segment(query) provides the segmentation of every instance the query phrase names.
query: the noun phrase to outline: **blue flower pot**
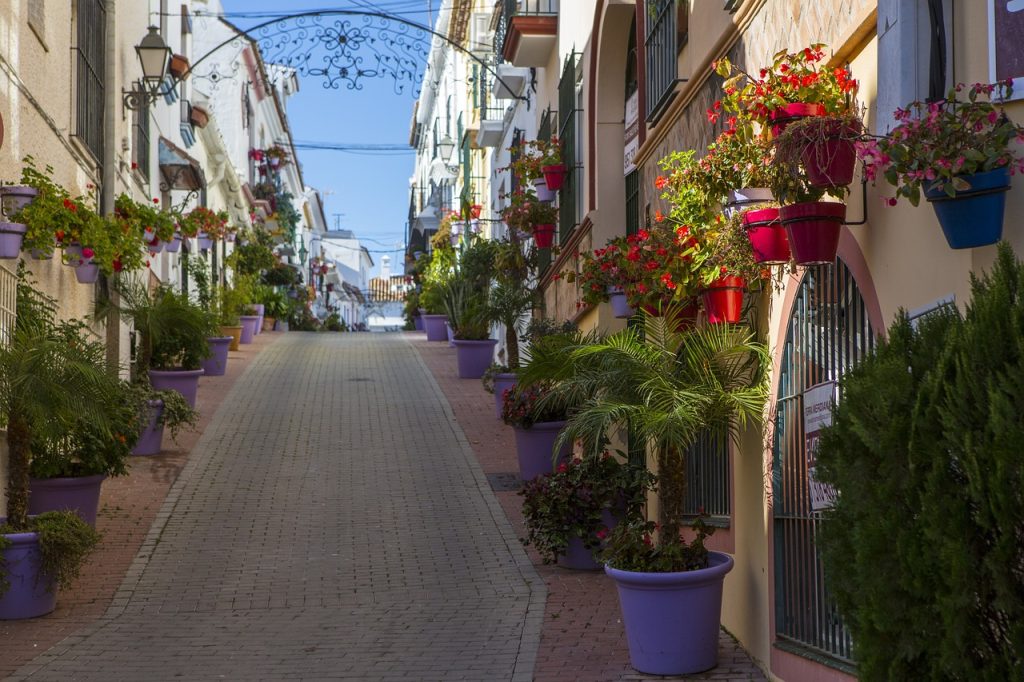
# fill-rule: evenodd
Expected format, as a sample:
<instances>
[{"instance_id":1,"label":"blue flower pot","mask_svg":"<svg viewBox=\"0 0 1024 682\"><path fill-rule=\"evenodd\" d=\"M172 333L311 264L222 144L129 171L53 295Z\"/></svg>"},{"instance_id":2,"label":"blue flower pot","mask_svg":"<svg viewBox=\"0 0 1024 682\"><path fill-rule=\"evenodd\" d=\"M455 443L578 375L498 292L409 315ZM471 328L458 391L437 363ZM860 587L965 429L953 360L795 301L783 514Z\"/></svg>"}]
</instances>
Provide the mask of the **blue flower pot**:
<instances>
[{"instance_id":1,"label":"blue flower pot","mask_svg":"<svg viewBox=\"0 0 1024 682\"><path fill-rule=\"evenodd\" d=\"M925 190L925 198L932 204L948 243L952 249L972 248L994 244L1001 239L1006 199L1006 192L1009 188L1009 169L1005 167L999 169L962 177L971 185L970 189L957 192L956 197L950 197L940 189Z\"/></svg>"}]
</instances>

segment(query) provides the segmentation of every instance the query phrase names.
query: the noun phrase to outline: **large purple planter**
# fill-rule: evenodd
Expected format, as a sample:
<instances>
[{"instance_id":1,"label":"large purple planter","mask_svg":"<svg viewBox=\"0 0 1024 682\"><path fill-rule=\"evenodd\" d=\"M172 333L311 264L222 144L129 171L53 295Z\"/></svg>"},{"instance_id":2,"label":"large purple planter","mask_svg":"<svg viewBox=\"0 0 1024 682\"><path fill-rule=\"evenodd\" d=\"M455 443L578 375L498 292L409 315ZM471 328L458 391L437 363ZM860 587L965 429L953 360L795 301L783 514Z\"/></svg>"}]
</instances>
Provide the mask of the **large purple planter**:
<instances>
[{"instance_id":1,"label":"large purple planter","mask_svg":"<svg viewBox=\"0 0 1024 682\"><path fill-rule=\"evenodd\" d=\"M50 511L60 511L67 510L74 511L84 521L95 529L102 482L107 476L103 474L82 477L42 479L30 479L30 493L28 511L29 515L37 515Z\"/></svg>"},{"instance_id":2,"label":"large purple planter","mask_svg":"<svg viewBox=\"0 0 1024 682\"><path fill-rule=\"evenodd\" d=\"M205 376L225 376L229 355L229 350L233 337L231 336L225 336L223 337L211 337L207 339L211 352L211 356L202 362L202 367Z\"/></svg>"},{"instance_id":3,"label":"large purple planter","mask_svg":"<svg viewBox=\"0 0 1024 682\"><path fill-rule=\"evenodd\" d=\"M553 457L554 444L560 431L565 425L565 421L535 423L528 429L514 427L514 432L521 479L525 481L531 480L540 475L552 472L557 464L567 460L570 452L570 444L564 445L558 454L557 462Z\"/></svg>"},{"instance_id":4,"label":"large purple planter","mask_svg":"<svg viewBox=\"0 0 1024 682\"><path fill-rule=\"evenodd\" d=\"M240 319L242 326L242 330L240 340L240 344L252 344L256 333L256 328L259 323L260 319L258 315L242 315Z\"/></svg>"},{"instance_id":5,"label":"large purple planter","mask_svg":"<svg viewBox=\"0 0 1024 682\"><path fill-rule=\"evenodd\" d=\"M57 587L52 578L37 577L37 568L40 562L37 532L7 534L3 536L12 544L0 552L4 565L5 579L9 584L9 588L0 598L0 620L17 620L37 617L52 612L56 605Z\"/></svg>"},{"instance_id":6,"label":"large purple planter","mask_svg":"<svg viewBox=\"0 0 1024 682\"><path fill-rule=\"evenodd\" d=\"M415 331L424 331L424 324L423 319L421 315L417 315L413 317L414 327Z\"/></svg>"},{"instance_id":7,"label":"large purple planter","mask_svg":"<svg viewBox=\"0 0 1024 682\"><path fill-rule=\"evenodd\" d=\"M678 675L695 673L711 669L718 664L718 650L723 580L733 566L733 560L729 555L712 551L709 555L709 567L701 570L673 573L648 573L624 571L605 566L605 572L616 582L630 654L631 665L640 672L659 675Z\"/></svg>"},{"instance_id":8,"label":"large purple planter","mask_svg":"<svg viewBox=\"0 0 1024 682\"><path fill-rule=\"evenodd\" d=\"M427 336L427 341L438 342L447 340L446 327L447 315L425 314L423 318L424 329Z\"/></svg>"},{"instance_id":9,"label":"large purple planter","mask_svg":"<svg viewBox=\"0 0 1024 682\"><path fill-rule=\"evenodd\" d=\"M156 390L173 390L179 392L185 399L191 407L195 408L199 378L203 373L202 369L196 370L172 370L168 371L156 370L149 370L149 376L152 387Z\"/></svg>"},{"instance_id":10,"label":"large purple planter","mask_svg":"<svg viewBox=\"0 0 1024 682\"><path fill-rule=\"evenodd\" d=\"M252 304L251 307L253 310L254 314L258 315L259 321L257 325L255 330L255 334L259 334L262 333L263 320L264 320L265 307L264 304Z\"/></svg>"},{"instance_id":11,"label":"large purple planter","mask_svg":"<svg viewBox=\"0 0 1024 682\"><path fill-rule=\"evenodd\" d=\"M565 553L559 556L557 564L561 567L576 570L598 570L603 567L595 560L593 553L597 549L593 550L585 548L582 538L574 537L569 540ZM601 513L604 526L610 530L617 524L617 520L607 508Z\"/></svg>"},{"instance_id":12,"label":"large purple planter","mask_svg":"<svg viewBox=\"0 0 1024 682\"><path fill-rule=\"evenodd\" d=\"M517 382L517 375L510 373L502 373L494 376L494 395L496 411L496 416L499 420L502 419L504 400L504 392L509 389L513 388Z\"/></svg>"},{"instance_id":13,"label":"large purple planter","mask_svg":"<svg viewBox=\"0 0 1024 682\"><path fill-rule=\"evenodd\" d=\"M446 329L446 335L448 342L449 347L455 347L454 341L455 341L454 335L454 331L450 323L446 321L445 325Z\"/></svg>"},{"instance_id":14,"label":"large purple planter","mask_svg":"<svg viewBox=\"0 0 1024 682\"><path fill-rule=\"evenodd\" d=\"M150 456L159 454L162 449L162 442L164 426L160 421L163 409L163 401L159 400L148 401L148 417L138 440L132 451L132 455L139 456Z\"/></svg>"},{"instance_id":15,"label":"large purple planter","mask_svg":"<svg viewBox=\"0 0 1024 682\"><path fill-rule=\"evenodd\" d=\"M493 339L479 340L468 340L454 339L453 343L456 349L458 373L459 378L468 379L480 379L492 363L494 351L497 341Z\"/></svg>"}]
</instances>

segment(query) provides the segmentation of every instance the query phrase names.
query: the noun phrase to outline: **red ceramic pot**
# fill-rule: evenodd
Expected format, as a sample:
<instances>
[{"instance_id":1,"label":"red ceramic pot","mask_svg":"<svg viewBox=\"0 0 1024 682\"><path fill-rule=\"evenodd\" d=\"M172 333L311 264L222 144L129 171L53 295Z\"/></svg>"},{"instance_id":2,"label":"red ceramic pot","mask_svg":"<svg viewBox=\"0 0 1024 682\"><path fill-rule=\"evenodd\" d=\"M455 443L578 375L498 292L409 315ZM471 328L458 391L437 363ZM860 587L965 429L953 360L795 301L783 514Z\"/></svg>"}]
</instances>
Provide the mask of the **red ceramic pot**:
<instances>
[{"instance_id":1,"label":"red ceramic pot","mask_svg":"<svg viewBox=\"0 0 1024 682\"><path fill-rule=\"evenodd\" d=\"M785 227L794 261L799 265L811 265L830 264L835 261L841 227L845 221L846 205L838 202L809 202L783 206L780 210L780 216Z\"/></svg>"},{"instance_id":2,"label":"red ceramic pot","mask_svg":"<svg viewBox=\"0 0 1024 682\"><path fill-rule=\"evenodd\" d=\"M790 123L799 119L814 116L822 116L826 113L823 105L802 103L801 102L788 104L776 110L770 114L769 118L771 122L771 128L773 136L778 136L786 127Z\"/></svg>"},{"instance_id":3,"label":"red ceramic pot","mask_svg":"<svg viewBox=\"0 0 1024 682\"><path fill-rule=\"evenodd\" d=\"M709 322L713 324L728 323L737 323L741 319L743 295L746 284L744 278L733 276L725 276L713 282L703 294L703 299Z\"/></svg>"},{"instance_id":4,"label":"red ceramic pot","mask_svg":"<svg viewBox=\"0 0 1024 682\"><path fill-rule=\"evenodd\" d=\"M543 166L542 169L548 188L553 191L558 191L564 183L566 168L563 164L556 164L558 165Z\"/></svg>"},{"instance_id":5,"label":"red ceramic pot","mask_svg":"<svg viewBox=\"0 0 1024 682\"><path fill-rule=\"evenodd\" d=\"M849 137L857 132L836 119L834 131L830 130L825 139L809 145L804 149L801 159L808 176L808 183L815 187L828 188L849 186L853 180L856 157L856 152L853 142Z\"/></svg>"},{"instance_id":6,"label":"red ceramic pot","mask_svg":"<svg viewBox=\"0 0 1024 682\"><path fill-rule=\"evenodd\" d=\"M540 225L535 225L533 229L533 238L538 248L545 249L551 248L553 244L555 226L552 224L544 224Z\"/></svg>"},{"instance_id":7,"label":"red ceramic pot","mask_svg":"<svg viewBox=\"0 0 1024 682\"><path fill-rule=\"evenodd\" d=\"M779 264L788 262L792 258L786 232L780 218L780 210L776 208L766 208L747 212L743 217L743 222L753 249L755 262L765 264Z\"/></svg>"}]
</instances>

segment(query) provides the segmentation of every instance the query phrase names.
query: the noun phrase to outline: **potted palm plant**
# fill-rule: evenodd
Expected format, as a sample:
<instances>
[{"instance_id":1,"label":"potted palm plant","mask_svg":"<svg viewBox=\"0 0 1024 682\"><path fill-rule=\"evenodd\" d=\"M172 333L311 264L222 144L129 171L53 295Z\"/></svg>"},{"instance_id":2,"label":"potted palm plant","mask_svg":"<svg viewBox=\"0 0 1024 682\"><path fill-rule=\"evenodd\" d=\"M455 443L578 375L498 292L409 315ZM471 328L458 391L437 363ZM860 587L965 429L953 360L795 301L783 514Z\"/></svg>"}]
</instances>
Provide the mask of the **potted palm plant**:
<instances>
[{"instance_id":1,"label":"potted palm plant","mask_svg":"<svg viewBox=\"0 0 1024 682\"><path fill-rule=\"evenodd\" d=\"M521 375L522 385L548 386L540 405L577 400L556 443L583 442L586 456L598 455L603 437L628 423L634 438L645 445L657 463L658 526L653 521L619 525L609 534L605 569L618 588L632 664L639 671L662 675L695 673L717 665L722 583L733 562L730 556L704 549L702 528L691 545L680 534L687 480L685 453L701 434L736 435L749 424L760 421L767 394L766 373L771 361L766 347L747 328L731 325L704 325L677 330L665 319L645 315L643 331L631 328L601 339L535 348Z\"/></svg>"},{"instance_id":2,"label":"potted palm plant","mask_svg":"<svg viewBox=\"0 0 1024 682\"><path fill-rule=\"evenodd\" d=\"M30 618L50 612L55 606L57 586L67 586L77 575L86 558L100 539L96 531L72 511L53 511L29 517L29 504L33 441L57 442L67 437L85 419L96 429L97 437L112 438L110 416L106 408L115 403L120 383L94 358L83 355L79 342L87 339L73 336L74 327L59 328L22 277L18 286L17 319L7 341L0 345L0 415L7 426L6 437L9 457L6 518L0 521L0 620Z\"/></svg>"},{"instance_id":3,"label":"potted palm plant","mask_svg":"<svg viewBox=\"0 0 1024 682\"><path fill-rule=\"evenodd\" d=\"M115 285L120 298L116 304L107 299L101 299L97 307L97 319L105 320L110 306L116 306L125 320L129 320L140 337L134 370L137 378L146 375L155 390L174 390L180 393L191 407L195 407L199 378L202 374L201 363L210 353L208 339L212 333L212 321L207 312L191 302L186 295L177 292L166 286L157 287L151 292L142 284L121 280Z\"/></svg>"}]
</instances>

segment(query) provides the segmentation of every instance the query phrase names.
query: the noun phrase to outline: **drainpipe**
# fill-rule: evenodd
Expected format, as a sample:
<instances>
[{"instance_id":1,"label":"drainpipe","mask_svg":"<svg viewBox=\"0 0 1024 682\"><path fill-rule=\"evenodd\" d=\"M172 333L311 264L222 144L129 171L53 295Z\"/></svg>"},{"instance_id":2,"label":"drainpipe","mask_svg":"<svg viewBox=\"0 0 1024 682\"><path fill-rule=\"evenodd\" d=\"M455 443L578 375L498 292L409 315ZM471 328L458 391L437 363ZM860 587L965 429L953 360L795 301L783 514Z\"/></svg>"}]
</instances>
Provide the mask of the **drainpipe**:
<instances>
[{"instance_id":1,"label":"drainpipe","mask_svg":"<svg viewBox=\"0 0 1024 682\"><path fill-rule=\"evenodd\" d=\"M104 113L103 162L101 172L100 214L107 215L113 211L116 193L117 157L119 147L117 143L117 117L120 112L117 82L117 74L118 36L116 30L116 0L105 0L106 12L105 39L106 51L103 68L104 96ZM115 305L111 307L106 322L106 358L109 371L116 374L120 365L120 316ZM117 294L110 289L108 278L102 277L100 285L100 296L110 296L113 303L117 303Z\"/></svg>"}]
</instances>

